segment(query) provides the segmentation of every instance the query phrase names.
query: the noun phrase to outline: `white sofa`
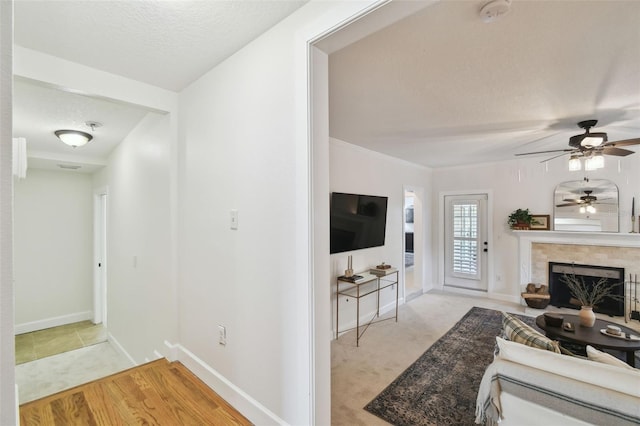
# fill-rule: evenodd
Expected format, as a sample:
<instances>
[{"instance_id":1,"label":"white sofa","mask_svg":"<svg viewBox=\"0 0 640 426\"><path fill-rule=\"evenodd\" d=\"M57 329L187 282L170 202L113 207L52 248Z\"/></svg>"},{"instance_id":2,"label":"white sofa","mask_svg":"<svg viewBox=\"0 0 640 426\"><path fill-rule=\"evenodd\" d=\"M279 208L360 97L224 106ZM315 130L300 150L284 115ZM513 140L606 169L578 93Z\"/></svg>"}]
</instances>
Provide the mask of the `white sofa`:
<instances>
[{"instance_id":1,"label":"white sofa","mask_svg":"<svg viewBox=\"0 0 640 426\"><path fill-rule=\"evenodd\" d=\"M621 364L613 365L604 362L616 363L606 354L599 358L602 362L559 354L546 350L531 347L497 337L498 351L493 363L485 370L478 394L476 414L476 423L511 425L583 425L587 424L606 425L640 425L640 371Z\"/></svg>"}]
</instances>

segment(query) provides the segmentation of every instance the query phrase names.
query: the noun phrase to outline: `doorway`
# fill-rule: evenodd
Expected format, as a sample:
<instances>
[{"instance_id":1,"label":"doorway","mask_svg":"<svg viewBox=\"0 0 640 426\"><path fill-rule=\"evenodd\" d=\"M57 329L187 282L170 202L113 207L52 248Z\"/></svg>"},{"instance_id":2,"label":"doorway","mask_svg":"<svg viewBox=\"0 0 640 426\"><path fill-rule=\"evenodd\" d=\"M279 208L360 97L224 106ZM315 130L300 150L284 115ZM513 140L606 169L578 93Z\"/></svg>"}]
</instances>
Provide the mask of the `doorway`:
<instances>
[{"instance_id":1,"label":"doorway","mask_svg":"<svg viewBox=\"0 0 640 426\"><path fill-rule=\"evenodd\" d=\"M422 284L421 275L417 272L421 269L417 266L422 254L420 249L422 245L417 242L422 241L421 234L421 228L419 219L422 215L420 204L415 192L413 188L404 188L404 205L403 224L404 242L403 246L404 270L404 297L406 302L422 294Z\"/></svg>"},{"instance_id":2,"label":"doorway","mask_svg":"<svg viewBox=\"0 0 640 426\"><path fill-rule=\"evenodd\" d=\"M106 329L107 325L107 269L106 265L107 249L107 210L108 192L106 188L102 188L94 194L94 277L93 302L94 312L93 324L102 324Z\"/></svg>"},{"instance_id":3,"label":"doorway","mask_svg":"<svg viewBox=\"0 0 640 426\"><path fill-rule=\"evenodd\" d=\"M487 206L488 196L485 192L480 194L446 195L444 199L445 212L444 217L445 232L444 245L444 286L487 292L488 288L487 271L488 236L487 227Z\"/></svg>"}]
</instances>

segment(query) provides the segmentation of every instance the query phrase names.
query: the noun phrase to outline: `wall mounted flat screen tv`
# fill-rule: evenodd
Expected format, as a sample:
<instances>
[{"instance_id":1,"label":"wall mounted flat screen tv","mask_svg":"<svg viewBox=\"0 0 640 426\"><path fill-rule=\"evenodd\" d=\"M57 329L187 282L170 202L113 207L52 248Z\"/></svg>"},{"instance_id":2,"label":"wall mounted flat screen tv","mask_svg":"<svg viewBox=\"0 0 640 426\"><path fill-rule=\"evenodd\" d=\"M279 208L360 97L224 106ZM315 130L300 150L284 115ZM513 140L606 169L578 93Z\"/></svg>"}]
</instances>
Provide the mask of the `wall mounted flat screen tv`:
<instances>
[{"instance_id":1,"label":"wall mounted flat screen tv","mask_svg":"<svg viewBox=\"0 0 640 426\"><path fill-rule=\"evenodd\" d=\"M383 246L385 242L385 237L387 210L388 197L333 192L331 196L330 213L330 250L331 254L379 246Z\"/></svg>"}]
</instances>

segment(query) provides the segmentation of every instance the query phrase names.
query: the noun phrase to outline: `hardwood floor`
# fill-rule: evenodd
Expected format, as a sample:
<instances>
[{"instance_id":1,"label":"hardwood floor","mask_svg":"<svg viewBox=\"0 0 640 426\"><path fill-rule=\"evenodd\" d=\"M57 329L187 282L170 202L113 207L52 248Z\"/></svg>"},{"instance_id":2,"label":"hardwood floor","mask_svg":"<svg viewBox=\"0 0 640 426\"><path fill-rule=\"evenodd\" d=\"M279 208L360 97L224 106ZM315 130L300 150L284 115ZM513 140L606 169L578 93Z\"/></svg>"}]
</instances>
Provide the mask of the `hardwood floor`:
<instances>
[{"instance_id":1,"label":"hardwood floor","mask_svg":"<svg viewBox=\"0 0 640 426\"><path fill-rule=\"evenodd\" d=\"M252 424L179 362L169 363L166 359L162 359L121 372L20 406L20 425L130 425L135 424L146 425L248 425Z\"/></svg>"}]
</instances>

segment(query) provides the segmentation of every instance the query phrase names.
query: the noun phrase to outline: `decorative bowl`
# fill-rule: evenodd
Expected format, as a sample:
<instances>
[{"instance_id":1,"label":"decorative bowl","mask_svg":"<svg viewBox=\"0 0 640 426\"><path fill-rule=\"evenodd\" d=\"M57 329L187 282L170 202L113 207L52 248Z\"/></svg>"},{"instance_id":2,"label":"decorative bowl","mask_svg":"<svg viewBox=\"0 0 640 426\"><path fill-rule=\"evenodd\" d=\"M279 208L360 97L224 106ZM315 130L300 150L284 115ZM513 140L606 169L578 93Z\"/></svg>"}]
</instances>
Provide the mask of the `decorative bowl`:
<instances>
[{"instance_id":1,"label":"decorative bowl","mask_svg":"<svg viewBox=\"0 0 640 426\"><path fill-rule=\"evenodd\" d=\"M621 329L620 327L612 325L607 325L607 327L606 332L609 334L618 336L621 335L622 330Z\"/></svg>"},{"instance_id":2,"label":"decorative bowl","mask_svg":"<svg viewBox=\"0 0 640 426\"><path fill-rule=\"evenodd\" d=\"M550 313L545 313L544 316L546 325L553 327L558 327L562 326L563 320L563 316L558 314Z\"/></svg>"}]
</instances>

